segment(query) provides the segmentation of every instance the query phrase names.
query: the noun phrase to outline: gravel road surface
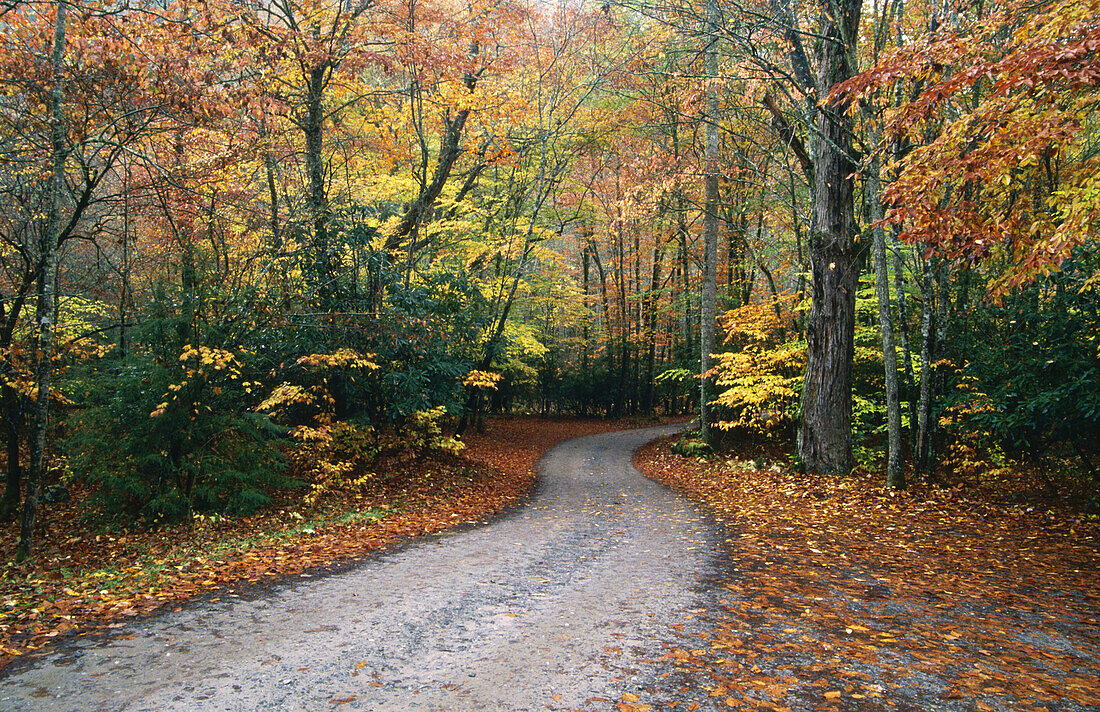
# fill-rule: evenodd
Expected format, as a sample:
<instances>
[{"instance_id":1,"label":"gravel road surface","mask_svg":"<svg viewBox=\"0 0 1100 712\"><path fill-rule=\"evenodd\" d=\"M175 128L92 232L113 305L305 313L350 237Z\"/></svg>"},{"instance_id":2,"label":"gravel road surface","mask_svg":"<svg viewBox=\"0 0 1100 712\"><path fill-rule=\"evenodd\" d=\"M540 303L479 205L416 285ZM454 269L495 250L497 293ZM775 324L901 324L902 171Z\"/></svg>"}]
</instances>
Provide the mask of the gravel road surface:
<instances>
[{"instance_id":1,"label":"gravel road surface","mask_svg":"<svg viewBox=\"0 0 1100 712\"><path fill-rule=\"evenodd\" d=\"M418 711L611 709L613 701L652 682L654 665L637 665L638 659L659 657L671 623L681 623L706 598L699 585L711 574L715 530L705 515L681 497L641 476L629 463L633 449L682 425L577 438L553 449L543 461L539 489L526 506L487 525L424 538L345 571L207 599L112 631L108 636L74 638L40 658L20 661L0 676L0 710L73 711L327 710Z\"/></svg>"}]
</instances>

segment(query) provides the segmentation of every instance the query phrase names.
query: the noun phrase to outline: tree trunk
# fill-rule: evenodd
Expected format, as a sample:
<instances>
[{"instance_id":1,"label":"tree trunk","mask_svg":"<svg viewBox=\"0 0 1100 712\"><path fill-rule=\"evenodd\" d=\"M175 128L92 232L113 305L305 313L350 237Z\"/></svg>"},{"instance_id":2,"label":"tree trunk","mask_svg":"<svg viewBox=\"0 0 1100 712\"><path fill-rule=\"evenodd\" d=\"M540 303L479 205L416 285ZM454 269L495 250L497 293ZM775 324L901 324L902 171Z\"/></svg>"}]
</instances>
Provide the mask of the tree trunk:
<instances>
[{"instance_id":1,"label":"tree trunk","mask_svg":"<svg viewBox=\"0 0 1100 712\"><path fill-rule=\"evenodd\" d=\"M657 293L660 288L661 266L663 259L663 250L659 244L654 246L650 284L643 303L643 318L644 322L646 350L643 389L641 399L641 409L644 414L651 415L654 410L654 376L656 353L657 309Z\"/></svg>"},{"instance_id":2,"label":"tree trunk","mask_svg":"<svg viewBox=\"0 0 1100 712\"><path fill-rule=\"evenodd\" d=\"M681 360L678 365L686 365L691 361L695 343L693 329L690 267L691 263L690 254L688 247L688 228L682 211L678 216L678 228L679 250L678 256L679 266L678 273L683 304L680 312L681 330Z\"/></svg>"},{"instance_id":3,"label":"tree trunk","mask_svg":"<svg viewBox=\"0 0 1100 712\"><path fill-rule=\"evenodd\" d=\"M309 249L309 273L317 292L318 307L325 310L334 308L333 298L332 267L329 262L329 225L331 217L325 178L325 164L323 150L324 94L328 65L324 63L310 70L306 110L303 124L306 146L306 159L309 182L309 193L308 200L313 227L313 234Z\"/></svg>"},{"instance_id":4,"label":"tree trunk","mask_svg":"<svg viewBox=\"0 0 1100 712\"><path fill-rule=\"evenodd\" d=\"M53 83L50 106L50 131L52 166L47 222L40 239L36 314L37 332L36 365L37 393L32 412L29 465L27 473L24 506L16 557L20 561L30 556L38 510L38 491L45 472L45 451L51 389L52 362L51 358L55 344L54 329L58 244L65 179L66 146L67 134L62 106L64 99L62 78L66 33L66 2L58 0L51 61Z\"/></svg>"},{"instance_id":5,"label":"tree trunk","mask_svg":"<svg viewBox=\"0 0 1100 712\"><path fill-rule=\"evenodd\" d=\"M591 319L588 307L590 292L590 258L587 242L582 250L583 291L585 307L582 314L582 353L580 378L582 379L582 397L580 408L582 416L588 416L591 403L590 348L590 323ZM585 234L586 240L590 239L590 235Z\"/></svg>"},{"instance_id":6,"label":"tree trunk","mask_svg":"<svg viewBox=\"0 0 1100 712\"><path fill-rule=\"evenodd\" d=\"M922 260L922 271L920 286L922 298L921 311L921 366L918 420L917 448L914 458L918 471L927 475L931 472L932 398L935 377L933 364L935 339L934 319L936 298L932 282L931 268L926 260Z\"/></svg>"},{"instance_id":7,"label":"tree trunk","mask_svg":"<svg viewBox=\"0 0 1100 712\"><path fill-rule=\"evenodd\" d=\"M627 284L628 277L625 266L625 250L623 234L624 225L621 208L615 231L616 270L614 274L617 300L618 324L618 338L620 349L620 358L614 402L611 414L613 418L621 417L625 411L627 392L627 379L630 361L629 346L629 320L627 298ZM621 198L621 194L617 189L617 197Z\"/></svg>"},{"instance_id":8,"label":"tree trunk","mask_svg":"<svg viewBox=\"0 0 1100 712\"><path fill-rule=\"evenodd\" d=\"M851 158L851 122L842 103L825 99L832 87L852 76L855 68L855 39L861 11L860 0L839 0L830 6L838 16L823 12L818 67L820 105L818 109L814 145L814 224L810 239L812 282L812 304L807 326L808 358L802 400L802 420L798 434L799 454L808 471L847 476L852 467L851 416L851 377L858 264L854 241L855 227L852 174L856 168Z\"/></svg>"},{"instance_id":9,"label":"tree trunk","mask_svg":"<svg viewBox=\"0 0 1100 712\"><path fill-rule=\"evenodd\" d=\"M880 164L875 159L870 166L866 188L866 196L873 223L873 255L876 280L876 292L883 353L888 429L887 488L900 489L905 487L902 454L901 414L898 383L897 358L890 308L890 289L886 255L885 232L880 221L884 218L881 196Z\"/></svg>"},{"instance_id":10,"label":"tree trunk","mask_svg":"<svg viewBox=\"0 0 1100 712\"><path fill-rule=\"evenodd\" d=\"M918 412L915 394L915 379L912 363L912 354L909 337L908 314L908 303L904 275L904 262L899 251L895 251L894 272L895 293L899 315L899 331L901 338L903 369L909 414L909 438L911 450L911 454L916 453ZM895 235L894 244L896 250L900 250ZM895 226L894 230L899 229Z\"/></svg>"},{"instance_id":11,"label":"tree trunk","mask_svg":"<svg viewBox=\"0 0 1100 712\"><path fill-rule=\"evenodd\" d=\"M708 46L705 58L706 95L705 128L705 208L703 229L704 249L703 278L700 309L700 427L702 440L713 446L715 438L711 423L710 404L711 395L708 374L711 368L711 356L714 346L714 332L716 317L717 279L717 253L719 210L719 180L717 162L718 145L717 42L719 15L717 0L707 0L707 36Z\"/></svg>"},{"instance_id":12,"label":"tree trunk","mask_svg":"<svg viewBox=\"0 0 1100 712\"><path fill-rule=\"evenodd\" d=\"M271 244L273 253L278 254L282 249L282 234L279 203L279 196L276 178L277 160L272 148L266 122L266 110L260 114L259 133L259 139L263 146L263 156L269 204L268 209L268 226L271 233Z\"/></svg>"}]
</instances>

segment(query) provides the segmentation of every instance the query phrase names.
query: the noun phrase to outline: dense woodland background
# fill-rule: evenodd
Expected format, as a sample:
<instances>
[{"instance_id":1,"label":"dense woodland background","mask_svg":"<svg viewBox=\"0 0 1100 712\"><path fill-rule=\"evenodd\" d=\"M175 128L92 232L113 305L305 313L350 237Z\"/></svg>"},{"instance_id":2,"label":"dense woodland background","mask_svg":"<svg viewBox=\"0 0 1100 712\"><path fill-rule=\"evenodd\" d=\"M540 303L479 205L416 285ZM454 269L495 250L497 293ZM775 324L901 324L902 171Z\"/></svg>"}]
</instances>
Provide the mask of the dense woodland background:
<instances>
[{"instance_id":1,"label":"dense woodland background","mask_svg":"<svg viewBox=\"0 0 1100 712\"><path fill-rule=\"evenodd\" d=\"M462 445L450 435L478 425L485 411L618 416L704 412L702 441L681 446L697 454L731 436L788 442L793 465L831 474L878 469L898 488L907 474L975 482L1027 464L1050 484L1096 506L1100 403L1100 117L1100 0L936 2L889 0L546 3L484 0L8 2L0 5L0 397L7 470L2 516L22 516L22 553L29 552L40 500L78 490L106 521L146 524L255 510L287 487L309 502L363 482L380 456Z\"/></svg>"}]
</instances>

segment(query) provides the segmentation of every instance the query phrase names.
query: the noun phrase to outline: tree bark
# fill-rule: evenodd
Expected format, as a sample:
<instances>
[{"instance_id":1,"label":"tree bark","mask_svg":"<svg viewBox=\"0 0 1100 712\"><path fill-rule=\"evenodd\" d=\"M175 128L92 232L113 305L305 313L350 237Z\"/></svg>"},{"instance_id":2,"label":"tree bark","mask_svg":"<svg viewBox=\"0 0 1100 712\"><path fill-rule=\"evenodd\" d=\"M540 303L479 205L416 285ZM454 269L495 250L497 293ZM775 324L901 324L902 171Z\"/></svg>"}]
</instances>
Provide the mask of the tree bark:
<instances>
[{"instance_id":1,"label":"tree bark","mask_svg":"<svg viewBox=\"0 0 1100 712\"><path fill-rule=\"evenodd\" d=\"M700 309L700 427L702 440L713 446L715 438L710 410L711 395L708 374L711 368L711 356L714 346L714 333L716 318L717 278L717 255L719 208L719 180L717 162L718 145L717 42L719 15L717 0L707 0L707 36L708 46L705 58L706 97L705 126L705 206L703 230L704 248L703 278Z\"/></svg>"},{"instance_id":2,"label":"tree bark","mask_svg":"<svg viewBox=\"0 0 1100 712\"><path fill-rule=\"evenodd\" d=\"M931 269L926 259L922 261L922 274L920 280L921 299L921 366L918 414L917 448L914 457L918 471L927 475L931 470L932 398L935 377L933 364L935 340L934 318L936 297L932 281Z\"/></svg>"},{"instance_id":3,"label":"tree bark","mask_svg":"<svg viewBox=\"0 0 1100 712\"><path fill-rule=\"evenodd\" d=\"M582 317L582 353L580 377L582 381L582 388L581 415L588 417L591 401L590 354L590 312L588 308L590 293L590 258L587 241L591 239L590 233L587 228L582 228L585 232L585 243L582 249L582 263L584 306Z\"/></svg>"},{"instance_id":4,"label":"tree bark","mask_svg":"<svg viewBox=\"0 0 1100 712\"><path fill-rule=\"evenodd\" d=\"M61 210L65 187L66 131L63 111L64 93L62 81L66 33L66 1L58 0L51 61L53 83L50 106L50 131L52 170L47 220L40 238L36 316L37 328L36 366L37 391L32 413L29 463L26 480L26 489L16 559L22 561L30 555L38 510L38 490L45 471L45 445L50 413L49 402L51 392L52 356L55 344L54 318L55 312L58 240L61 229Z\"/></svg>"},{"instance_id":5,"label":"tree bark","mask_svg":"<svg viewBox=\"0 0 1100 712\"><path fill-rule=\"evenodd\" d=\"M901 339L902 355L902 363L909 414L909 438L911 450L911 455L916 452L918 412L915 394L915 379L913 370L908 321L908 303L906 292L904 273L905 268L895 234L893 240L894 252L894 279L895 295L899 316L899 331ZM894 233L899 229L895 226Z\"/></svg>"},{"instance_id":6,"label":"tree bark","mask_svg":"<svg viewBox=\"0 0 1100 712\"><path fill-rule=\"evenodd\" d=\"M326 310L335 307L332 301L334 296L332 266L329 260L329 225L331 218L325 172L326 164L323 151L323 131L325 116L323 102L330 67L327 62L311 69L308 76L308 89L306 103L306 114L302 122L306 146L306 159L309 182L309 195L308 199L313 228L308 265L317 293L318 307Z\"/></svg>"},{"instance_id":7,"label":"tree bark","mask_svg":"<svg viewBox=\"0 0 1100 712\"><path fill-rule=\"evenodd\" d=\"M888 428L888 443L886 487L893 489L905 488L902 454L901 414L898 383L897 356L890 307L890 289L886 255L885 232L881 222L884 216L881 200L880 164L876 158L871 164L867 178L866 195L873 223L873 256L876 281L876 291L883 355Z\"/></svg>"},{"instance_id":8,"label":"tree bark","mask_svg":"<svg viewBox=\"0 0 1100 712\"><path fill-rule=\"evenodd\" d=\"M839 0L823 13L818 64L819 105L814 142L814 224L810 239L812 282L812 304L807 326L808 358L802 400L802 419L798 434L799 455L808 471L845 476L852 470L851 411L851 376L858 267L852 178L855 166L851 156L851 123L841 102L827 99L830 88L855 74L855 41L861 10L860 0Z\"/></svg>"},{"instance_id":9,"label":"tree bark","mask_svg":"<svg viewBox=\"0 0 1100 712\"><path fill-rule=\"evenodd\" d=\"M386 249L396 249L401 243L423 220L440 195L453 169L454 163L461 154L461 137L470 112L466 109L458 112L454 118L445 118L444 140L441 147L432 179L417 198L409 207L391 236L387 240Z\"/></svg>"}]
</instances>

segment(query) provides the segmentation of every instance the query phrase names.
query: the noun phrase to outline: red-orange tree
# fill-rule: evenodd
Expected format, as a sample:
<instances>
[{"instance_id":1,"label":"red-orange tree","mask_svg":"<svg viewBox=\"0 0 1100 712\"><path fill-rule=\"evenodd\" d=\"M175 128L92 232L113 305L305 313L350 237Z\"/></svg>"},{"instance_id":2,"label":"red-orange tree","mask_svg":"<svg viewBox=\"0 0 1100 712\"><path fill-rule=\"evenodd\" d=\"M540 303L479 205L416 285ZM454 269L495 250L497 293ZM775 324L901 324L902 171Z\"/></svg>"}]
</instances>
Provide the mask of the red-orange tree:
<instances>
[{"instance_id":1,"label":"red-orange tree","mask_svg":"<svg viewBox=\"0 0 1100 712\"><path fill-rule=\"evenodd\" d=\"M1046 2L1040 11L1009 2L983 20L946 27L886 57L875 68L844 84L840 92L863 97L886 85L912 95L912 100L887 113L885 141L912 145L893 168L898 174L886 190L887 220L902 227L901 239L929 246L930 251L952 261L979 264L991 271L993 294L998 296L1039 276L1051 274L1080 247L1095 243L1100 214L1100 159L1092 148L1095 138L1094 119L1100 100L1100 1Z\"/></svg>"}]
</instances>

